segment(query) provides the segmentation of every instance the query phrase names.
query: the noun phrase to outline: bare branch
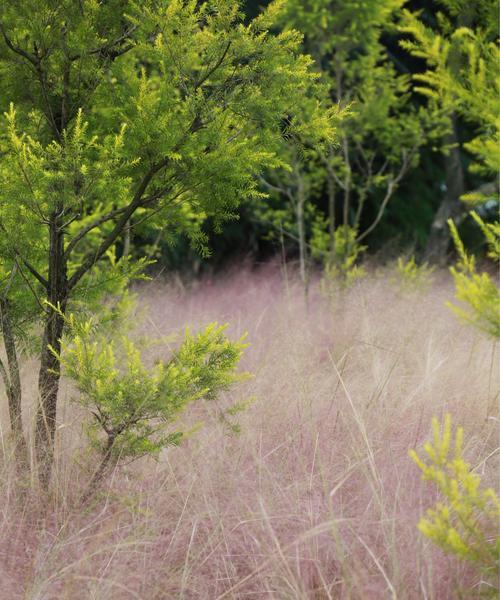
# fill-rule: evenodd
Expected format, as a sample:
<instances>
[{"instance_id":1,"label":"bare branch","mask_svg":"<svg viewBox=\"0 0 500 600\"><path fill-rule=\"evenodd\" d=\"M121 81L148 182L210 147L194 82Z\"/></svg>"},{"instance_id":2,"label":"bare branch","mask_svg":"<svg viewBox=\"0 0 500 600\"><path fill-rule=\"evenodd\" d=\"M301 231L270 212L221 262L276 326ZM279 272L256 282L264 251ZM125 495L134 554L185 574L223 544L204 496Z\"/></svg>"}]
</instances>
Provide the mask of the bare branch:
<instances>
[{"instance_id":1,"label":"bare branch","mask_svg":"<svg viewBox=\"0 0 500 600\"><path fill-rule=\"evenodd\" d=\"M39 281L44 288L48 288L48 283L46 279L25 259L16 251L16 253L30 273Z\"/></svg>"},{"instance_id":2,"label":"bare branch","mask_svg":"<svg viewBox=\"0 0 500 600\"><path fill-rule=\"evenodd\" d=\"M138 26L134 25L120 36L111 42L97 48L88 51L85 55L93 55L97 54L111 58L115 58L124 54L135 46L132 43L128 44L119 50L113 50L114 47L118 46L123 42L130 39L131 34L135 32ZM83 54L76 54L69 57L69 61L73 62L82 58Z\"/></svg>"},{"instance_id":3,"label":"bare branch","mask_svg":"<svg viewBox=\"0 0 500 600\"><path fill-rule=\"evenodd\" d=\"M7 34L3 26L4 25L0 25L0 30L6 44L10 50L26 59L36 68L38 67L39 59L35 56L27 52L13 43L7 35Z\"/></svg>"},{"instance_id":4,"label":"bare branch","mask_svg":"<svg viewBox=\"0 0 500 600\"><path fill-rule=\"evenodd\" d=\"M414 146L409 152L403 151L403 159L401 167L397 176L393 179L389 180L386 193L375 218L371 225L361 234L357 237L356 242L360 242L365 238L376 228L380 221L387 205L398 185L410 167L411 161L418 147Z\"/></svg>"},{"instance_id":5,"label":"bare branch","mask_svg":"<svg viewBox=\"0 0 500 600\"><path fill-rule=\"evenodd\" d=\"M122 207L122 208L114 210L98 218L83 228L71 239L66 247L64 254L64 259L67 260L74 249L81 240L89 233L101 225L114 218L118 216L125 211L127 207Z\"/></svg>"},{"instance_id":6,"label":"bare branch","mask_svg":"<svg viewBox=\"0 0 500 600\"><path fill-rule=\"evenodd\" d=\"M110 247L121 234L127 222L137 209L141 207L144 194L149 184L156 174L168 164L169 158L165 158L152 166L139 185L131 202L123 210L113 229L104 239L97 250L90 252L83 260L80 266L70 278L68 282L68 290L72 290L80 280L96 262L98 262Z\"/></svg>"},{"instance_id":7,"label":"bare branch","mask_svg":"<svg viewBox=\"0 0 500 600\"><path fill-rule=\"evenodd\" d=\"M31 283L24 273L16 259L16 263L19 268L19 271L24 281L25 281L29 288L38 305L39 305L43 313L47 313L47 309L46 308L42 303L37 293L31 284Z\"/></svg>"},{"instance_id":8,"label":"bare branch","mask_svg":"<svg viewBox=\"0 0 500 600\"><path fill-rule=\"evenodd\" d=\"M361 234L357 237L356 242L358 243L368 236L376 227L380 221L382 217L386 207L396 187L394 180L391 180L388 185L387 190L378 212L374 220L370 226Z\"/></svg>"},{"instance_id":9,"label":"bare branch","mask_svg":"<svg viewBox=\"0 0 500 600\"><path fill-rule=\"evenodd\" d=\"M259 179L264 186L271 190L286 196L294 203L294 199L292 194L289 188L282 187L274 185L267 181L264 177L260 176L259 175Z\"/></svg>"},{"instance_id":10,"label":"bare branch","mask_svg":"<svg viewBox=\"0 0 500 600\"><path fill-rule=\"evenodd\" d=\"M42 285L45 289L48 287L48 283L46 279L32 266L28 260L24 258L16 246L11 243L11 247L14 255L13 258L17 261L18 257L29 271ZM8 231L0 220L0 230L2 230L7 237L8 235Z\"/></svg>"},{"instance_id":11,"label":"bare branch","mask_svg":"<svg viewBox=\"0 0 500 600\"><path fill-rule=\"evenodd\" d=\"M230 48L231 44L231 39L227 44L222 54L212 68L210 68L200 80L196 82L194 87L195 91L219 68L222 64Z\"/></svg>"}]
</instances>

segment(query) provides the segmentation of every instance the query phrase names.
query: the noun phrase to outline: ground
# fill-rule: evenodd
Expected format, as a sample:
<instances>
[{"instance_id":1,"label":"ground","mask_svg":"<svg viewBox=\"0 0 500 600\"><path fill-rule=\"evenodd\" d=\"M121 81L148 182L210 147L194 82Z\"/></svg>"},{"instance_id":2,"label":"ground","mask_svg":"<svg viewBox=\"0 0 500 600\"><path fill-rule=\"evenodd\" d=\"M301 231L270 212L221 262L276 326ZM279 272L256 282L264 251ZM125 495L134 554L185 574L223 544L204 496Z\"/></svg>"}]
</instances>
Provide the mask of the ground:
<instances>
[{"instance_id":1,"label":"ground","mask_svg":"<svg viewBox=\"0 0 500 600\"><path fill-rule=\"evenodd\" d=\"M491 341L459 322L445 304L454 294L448 273L436 273L430 286L407 290L388 272L372 274L345 291L316 279L306 302L298 280L275 264L255 270L239 269L229 274L184 286L156 280L137 287L142 324L136 335L169 336L167 343L148 352L165 358L186 324L195 329L211 321L228 322L230 338L248 332L249 345L241 367L253 375L215 404L194 405L181 424L195 429L182 446L164 451L156 462L150 459L118 468L93 503L82 510L76 501L95 463L80 437L84 415L71 405L72 390L63 390L53 491L42 510L28 493L22 502L14 493L15 473L6 469L2 473L0 573L2 599L199 599L246 598L307 599L449 599L478 582L474 573L436 548L415 528L422 513L436 500L431 486L421 481L419 471L408 455L409 448L419 449L429 436L432 416L452 415L453 423L465 428L465 454L487 485L494 483L498 418L493 412L499 388L499 375ZM242 432L234 435L220 419L221 410L235 401L248 404L237 418ZM25 375L37 372L29 361L22 367ZM25 389L26 402L32 402L34 390Z\"/></svg>"}]
</instances>

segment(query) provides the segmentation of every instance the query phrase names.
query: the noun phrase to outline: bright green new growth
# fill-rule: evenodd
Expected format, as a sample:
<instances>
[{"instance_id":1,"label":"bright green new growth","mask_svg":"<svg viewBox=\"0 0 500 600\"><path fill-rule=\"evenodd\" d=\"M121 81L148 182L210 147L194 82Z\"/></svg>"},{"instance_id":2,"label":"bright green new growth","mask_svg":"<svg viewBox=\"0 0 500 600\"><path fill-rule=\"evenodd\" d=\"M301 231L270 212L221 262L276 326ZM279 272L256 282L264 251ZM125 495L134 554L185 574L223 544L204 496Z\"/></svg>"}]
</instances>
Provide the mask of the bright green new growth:
<instances>
[{"instance_id":1,"label":"bright green new growth","mask_svg":"<svg viewBox=\"0 0 500 600\"><path fill-rule=\"evenodd\" d=\"M418 265L413 255L409 258L399 257L396 264L397 282L404 288L413 290L420 289L427 287L430 282L432 273L434 268L425 263Z\"/></svg>"},{"instance_id":2,"label":"bright green new growth","mask_svg":"<svg viewBox=\"0 0 500 600\"><path fill-rule=\"evenodd\" d=\"M476 29L461 27L450 33L452 28L444 15L439 13L438 18L443 34L439 35L423 25L415 15L405 10L405 25L402 30L412 35L413 39L403 41L402 45L416 56L425 60L429 68L426 72L414 77L423 85L417 89L426 95L437 100L442 106L451 110L457 110L468 120L478 126L479 134L464 146L476 158L470 170L497 179L500 163L500 137L499 100L500 78L498 74L498 63L500 50L498 46L498 15L493 3L488 0L479 0L474 7L479 24ZM477 273L474 257L468 255L454 223L449 219L450 232L459 257L457 265L451 269L456 288L456 298L467 305L467 310L450 305L461 318L496 338L500 337L500 298L498 289L491 277L486 273ZM484 222L476 212L470 214L479 226L485 238L488 248L488 256L498 264L500 256L500 226L498 222L490 224ZM470 8L465 0L441 0L451 15L456 16ZM488 199L479 191L465 195L462 200L479 204ZM498 184L493 183L494 194L498 199Z\"/></svg>"},{"instance_id":3,"label":"bright green new growth","mask_svg":"<svg viewBox=\"0 0 500 600\"><path fill-rule=\"evenodd\" d=\"M423 460L414 450L410 451L410 455L422 471L424 480L432 482L441 494L443 500L427 511L426 516L421 518L418 527L423 534L444 550L476 566L489 583L492 594L498 593L500 589L495 587L500 561L500 539L498 535L498 526L500 514L500 503L493 489L481 487L481 479L464 459L462 450L463 430L460 426L452 437L451 418L449 414L445 418L442 432L437 418L432 420L433 440L423 445L429 459Z\"/></svg>"},{"instance_id":4,"label":"bright green new growth","mask_svg":"<svg viewBox=\"0 0 500 600\"><path fill-rule=\"evenodd\" d=\"M312 234L312 256L316 258L322 258L325 266L325 275L329 280L340 279L340 282L347 287L367 274L364 267L357 264L361 256L367 247L358 243L358 231L349 225L339 225L335 230L331 239L325 228L321 226L321 222L317 220L313 223Z\"/></svg>"},{"instance_id":5,"label":"bright green new growth","mask_svg":"<svg viewBox=\"0 0 500 600\"><path fill-rule=\"evenodd\" d=\"M194 336L186 329L185 339L167 362L157 361L151 368L145 365L139 349L130 339L123 337L117 342L111 341L97 332L93 320L78 323L72 314L68 319L68 325L73 334L71 338L63 344L63 351L59 358L67 376L74 381L81 395L77 401L91 411L96 423L107 435L106 450L111 442L113 454L121 456L137 456L156 452L167 445L179 443L183 432L166 432L166 424L171 423L184 411L188 404L200 399L214 400L223 391L242 378L235 370L246 346L242 338L233 344L224 334L226 327L213 323Z\"/></svg>"},{"instance_id":6,"label":"bright green new growth","mask_svg":"<svg viewBox=\"0 0 500 600\"><path fill-rule=\"evenodd\" d=\"M475 257L467 254L466 250L453 221L449 219L448 223L459 258L456 266L450 268L455 284L455 296L457 300L465 304L467 308L461 308L448 302L448 306L463 320L495 338L500 338L500 292L491 276L485 272L479 273L476 269ZM496 260L497 265L500 257L499 250L499 230L498 223L487 224L473 210L471 214L485 236L488 246L488 256Z\"/></svg>"},{"instance_id":7,"label":"bright green new growth","mask_svg":"<svg viewBox=\"0 0 500 600\"><path fill-rule=\"evenodd\" d=\"M293 119L293 132L313 142L334 116L321 108L317 74L312 70L312 59L300 53L301 36L297 31L276 32L276 4L248 23L237 0L212 0L202 3L189 0L155 0L98 2L91 0L55 3L49 0L3 1L0 10L0 113L4 126L0 131L0 297L2 308L1 340L12 360L0 365L0 374L11 397L11 427L22 444L21 389L15 353L19 337L42 331L37 351L40 361L35 439L37 471L43 488L50 480L56 430L61 350L59 346L66 324L64 315L81 310L90 311L122 281L140 271L148 259L131 259L131 238L141 226L153 228L156 238L183 235L207 253L207 224L216 227L236 216L239 203L260 198L258 175L286 165L287 157L282 154L283 119ZM302 103L314 105L317 119L302 119Z\"/></svg>"},{"instance_id":8,"label":"bright green new growth","mask_svg":"<svg viewBox=\"0 0 500 600\"><path fill-rule=\"evenodd\" d=\"M157 360L153 366L146 366L139 348L125 335L106 336L106 328L92 319L78 321L72 314L65 318L69 336L63 341L60 354L53 350L67 377L71 379L80 393L77 402L91 413L94 421L88 430L90 440L102 455L101 463L91 480L83 499L87 501L103 479L109 466L117 463L120 458L155 454L166 446L179 444L186 432L178 430L170 431L169 426L182 414L189 404L201 399L214 400L223 392L246 376L235 372L245 347L244 337L233 343L225 335L226 325L211 324L194 336L186 329L184 341L167 361Z\"/></svg>"},{"instance_id":9,"label":"bright green new growth","mask_svg":"<svg viewBox=\"0 0 500 600\"><path fill-rule=\"evenodd\" d=\"M418 91L439 102L445 109L459 111L467 120L480 125L479 134L464 146L476 159L470 170L487 175L497 173L500 166L500 134L499 103L500 79L498 69L500 50L498 43L498 8L489 0L477 0L473 6L465 0L450 1L440 0L452 17L458 17L471 11L475 12L478 25L475 29L463 26L454 29L449 19L441 11L436 15L442 34L437 34L423 24L416 15L405 10L402 31L410 34L414 39L401 41L401 45L414 55L425 60L429 68L425 73L413 76L420 84Z\"/></svg>"}]
</instances>

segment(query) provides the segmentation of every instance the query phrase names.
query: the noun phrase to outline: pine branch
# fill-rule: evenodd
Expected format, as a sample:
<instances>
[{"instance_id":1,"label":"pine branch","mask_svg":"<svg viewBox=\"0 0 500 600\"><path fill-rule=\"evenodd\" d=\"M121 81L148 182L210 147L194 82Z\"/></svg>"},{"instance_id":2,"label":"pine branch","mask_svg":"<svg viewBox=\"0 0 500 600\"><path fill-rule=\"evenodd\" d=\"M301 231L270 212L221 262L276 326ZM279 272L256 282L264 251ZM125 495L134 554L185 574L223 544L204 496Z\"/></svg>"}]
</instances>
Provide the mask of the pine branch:
<instances>
[{"instance_id":1,"label":"pine branch","mask_svg":"<svg viewBox=\"0 0 500 600\"><path fill-rule=\"evenodd\" d=\"M168 157L164 159L152 166L141 182L131 202L125 207L120 216L113 229L104 239L97 250L90 252L83 260L80 266L70 278L68 282L68 291L72 290L86 273L96 264L121 234L127 222L142 204L144 194L148 186L156 174L170 163Z\"/></svg>"},{"instance_id":2,"label":"pine branch","mask_svg":"<svg viewBox=\"0 0 500 600\"><path fill-rule=\"evenodd\" d=\"M17 259L20 259L24 265L29 271L39 282L46 290L48 286L48 281L32 266L28 260L23 257L21 253L15 245L11 243L11 247L14 255L13 259L17 262ZM8 231L0 220L0 230L8 237Z\"/></svg>"},{"instance_id":3,"label":"pine branch","mask_svg":"<svg viewBox=\"0 0 500 600\"><path fill-rule=\"evenodd\" d=\"M89 233L98 227L107 222L113 219L118 216L125 211L128 207L122 207L122 208L113 210L106 214L96 219L89 224L78 232L68 243L65 250L64 255L64 259L68 260L71 254L71 253L81 240Z\"/></svg>"},{"instance_id":4,"label":"pine branch","mask_svg":"<svg viewBox=\"0 0 500 600\"><path fill-rule=\"evenodd\" d=\"M229 41L226 46L222 54L213 67L208 70L205 74L199 81L195 83L194 89L195 91L205 83L209 78L222 64L229 50L231 45L231 41Z\"/></svg>"},{"instance_id":5,"label":"pine branch","mask_svg":"<svg viewBox=\"0 0 500 600\"><path fill-rule=\"evenodd\" d=\"M9 37L8 37L3 25L0 24L0 30L6 44L10 50L28 60L36 69L39 63L39 58L27 52L21 48L15 45Z\"/></svg>"},{"instance_id":6,"label":"pine branch","mask_svg":"<svg viewBox=\"0 0 500 600\"><path fill-rule=\"evenodd\" d=\"M134 43L130 43L118 50L112 50L114 48L130 38L131 34L135 32L138 26L134 25L120 36L111 42L97 48L88 51L85 55L95 55L95 54L112 59L112 60L124 54L134 47ZM73 62L82 58L83 54L70 55L69 60Z\"/></svg>"}]
</instances>

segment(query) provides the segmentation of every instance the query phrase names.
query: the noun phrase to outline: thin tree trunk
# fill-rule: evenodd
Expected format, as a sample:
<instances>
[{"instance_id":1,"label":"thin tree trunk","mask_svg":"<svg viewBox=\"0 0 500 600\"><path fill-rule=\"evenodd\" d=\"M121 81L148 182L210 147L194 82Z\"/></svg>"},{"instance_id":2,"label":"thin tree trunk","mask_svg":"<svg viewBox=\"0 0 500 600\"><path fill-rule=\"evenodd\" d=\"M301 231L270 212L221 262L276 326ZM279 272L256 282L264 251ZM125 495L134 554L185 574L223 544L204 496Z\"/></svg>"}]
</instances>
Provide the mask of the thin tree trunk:
<instances>
[{"instance_id":1,"label":"thin tree trunk","mask_svg":"<svg viewBox=\"0 0 500 600\"><path fill-rule=\"evenodd\" d=\"M344 191L343 214L343 225L348 227L349 223L350 205L351 183L351 171L348 142L346 137L344 137L342 146L343 148L346 172L344 180Z\"/></svg>"},{"instance_id":2,"label":"thin tree trunk","mask_svg":"<svg viewBox=\"0 0 500 600\"><path fill-rule=\"evenodd\" d=\"M15 453L19 466L23 469L29 468L29 459L26 440L23 429L22 418L22 392L20 374L15 341L10 321L8 309L8 302L4 297L0 301L0 321L7 360L8 371L2 366L2 374L7 394L10 423L15 445Z\"/></svg>"},{"instance_id":3,"label":"thin tree trunk","mask_svg":"<svg viewBox=\"0 0 500 600\"><path fill-rule=\"evenodd\" d=\"M336 200L335 183L333 175L331 172L331 167L327 167L327 181L328 203L328 222L330 245L330 261L334 260L335 244L335 237L336 217L335 213L336 209Z\"/></svg>"},{"instance_id":4,"label":"thin tree trunk","mask_svg":"<svg viewBox=\"0 0 500 600\"><path fill-rule=\"evenodd\" d=\"M306 297L307 299L308 289L307 257L306 239L304 213L305 195L303 187L303 183L299 173L298 176L296 212L299 242L299 261L300 277L303 284Z\"/></svg>"},{"instance_id":5,"label":"thin tree trunk","mask_svg":"<svg viewBox=\"0 0 500 600\"><path fill-rule=\"evenodd\" d=\"M446 191L441 203L434 217L429 236L426 249L426 258L429 262L440 265L445 264L447 250L451 239L447 222L449 218L455 219L461 215L463 209L460 198L465 192L465 182L460 150L458 146L457 121L456 116L452 115L451 121L452 129L445 139L445 144L453 144L445 163L446 185Z\"/></svg>"},{"instance_id":6,"label":"thin tree trunk","mask_svg":"<svg viewBox=\"0 0 500 600\"><path fill-rule=\"evenodd\" d=\"M82 505L87 503L89 499L93 496L101 484L111 463L112 453L113 447L116 437L115 435L109 435L108 438L104 454L100 464L98 468L91 478L86 490L82 496L81 501Z\"/></svg>"},{"instance_id":7,"label":"thin tree trunk","mask_svg":"<svg viewBox=\"0 0 500 600\"><path fill-rule=\"evenodd\" d=\"M64 256L64 235L62 225L63 210L61 205L51 215L49 235L50 239L48 285L47 296L50 304L47 308L42 344L38 389L39 393L39 401L36 418L35 439L35 445L40 483L44 486L48 486L53 460L57 405L60 377L60 367L59 362L52 350L59 354L61 347L61 339L64 328L64 313L66 309L67 297L67 268Z\"/></svg>"},{"instance_id":8,"label":"thin tree trunk","mask_svg":"<svg viewBox=\"0 0 500 600\"><path fill-rule=\"evenodd\" d=\"M131 223L129 219L124 229L123 255L124 257L128 257L130 255L131 245Z\"/></svg>"}]
</instances>

